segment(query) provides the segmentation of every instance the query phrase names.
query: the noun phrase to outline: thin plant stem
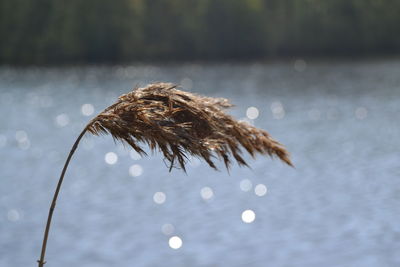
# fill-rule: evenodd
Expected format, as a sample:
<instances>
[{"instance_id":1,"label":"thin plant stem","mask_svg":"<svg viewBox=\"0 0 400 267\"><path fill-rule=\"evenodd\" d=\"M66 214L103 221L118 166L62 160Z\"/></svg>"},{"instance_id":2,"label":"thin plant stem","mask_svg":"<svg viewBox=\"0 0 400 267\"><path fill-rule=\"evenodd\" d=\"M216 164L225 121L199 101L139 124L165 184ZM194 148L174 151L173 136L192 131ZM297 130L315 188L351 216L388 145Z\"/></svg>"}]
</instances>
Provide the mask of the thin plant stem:
<instances>
[{"instance_id":1,"label":"thin plant stem","mask_svg":"<svg viewBox=\"0 0 400 267\"><path fill-rule=\"evenodd\" d=\"M45 256L48 237L52 218L58 196L64 177L65 174L70 161L74 153L77 148L80 141L86 132L87 131L87 127L85 127L76 140L70 152L62 170L62 172L57 185L53 198L49 211L48 217L43 240L41 253L40 260L37 261L39 267L43 267L46 262L45 260Z\"/></svg>"}]
</instances>

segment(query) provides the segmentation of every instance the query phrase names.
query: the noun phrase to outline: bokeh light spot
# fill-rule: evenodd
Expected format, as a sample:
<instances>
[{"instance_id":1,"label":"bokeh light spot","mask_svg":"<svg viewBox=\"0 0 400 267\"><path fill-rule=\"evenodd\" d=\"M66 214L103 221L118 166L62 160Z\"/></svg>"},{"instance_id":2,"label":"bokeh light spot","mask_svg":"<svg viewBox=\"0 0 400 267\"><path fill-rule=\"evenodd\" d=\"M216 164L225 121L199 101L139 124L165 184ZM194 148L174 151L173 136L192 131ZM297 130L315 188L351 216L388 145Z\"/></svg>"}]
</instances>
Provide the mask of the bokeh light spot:
<instances>
[{"instance_id":1,"label":"bokeh light spot","mask_svg":"<svg viewBox=\"0 0 400 267\"><path fill-rule=\"evenodd\" d=\"M20 218L21 217L19 212L17 210L13 209L12 209L8 211L7 215L7 219L12 222L18 221Z\"/></svg>"},{"instance_id":2,"label":"bokeh light spot","mask_svg":"<svg viewBox=\"0 0 400 267\"><path fill-rule=\"evenodd\" d=\"M112 152L108 152L107 154L106 152L105 158L105 162L110 165L112 165L116 163L117 163L118 159L118 157L116 153Z\"/></svg>"},{"instance_id":3,"label":"bokeh light spot","mask_svg":"<svg viewBox=\"0 0 400 267\"><path fill-rule=\"evenodd\" d=\"M183 88L183 89L187 90L191 90L193 86L193 81L189 78L186 77L182 79L180 83L180 84Z\"/></svg>"},{"instance_id":4,"label":"bokeh light spot","mask_svg":"<svg viewBox=\"0 0 400 267\"><path fill-rule=\"evenodd\" d=\"M70 121L69 117L67 116L69 115L62 113L64 114L59 114L55 119L56 125L60 127L64 127L68 125Z\"/></svg>"},{"instance_id":5,"label":"bokeh light spot","mask_svg":"<svg viewBox=\"0 0 400 267\"><path fill-rule=\"evenodd\" d=\"M246 114L247 118L251 119L252 120L256 119L259 115L259 110L255 107L251 107L247 108Z\"/></svg>"},{"instance_id":6,"label":"bokeh light spot","mask_svg":"<svg viewBox=\"0 0 400 267\"><path fill-rule=\"evenodd\" d=\"M143 170L142 166L138 164L133 164L135 165L130 166L129 170L129 174L134 177L138 177L138 176L142 175L143 171Z\"/></svg>"},{"instance_id":7,"label":"bokeh light spot","mask_svg":"<svg viewBox=\"0 0 400 267\"><path fill-rule=\"evenodd\" d=\"M254 190L256 195L258 196L262 196L266 195L267 191L267 187L263 184L260 184L256 185Z\"/></svg>"},{"instance_id":8,"label":"bokeh light spot","mask_svg":"<svg viewBox=\"0 0 400 267\"><path fill-rule=\"evenodd\" d=\"M173 249L179 249L181 247L183 243L181 238L177 236L174 236L169 239L169 246Z\"/></svg>"},{"instance_id":9,"label":"bokeh light spot","mask_svg":"<svg viewBox=\"0 0 400 267\"><path fill-rule=\"evenodd\" d=\"M21 130L17 131L16 132L15 137L18 143L18 147L23 150L25 150L29 149L31 144L27 134L25 131ZM0 146L1 148L1 143Z\"/></svg>"},{"instance_id":10,"label":"bokeh light spot","mask_svg":"<svg viewBox=\"0 0 400 267\"><path fill-rule=\"evenodd\" d=\"M240 189L245 192L250 191L252 187L252 182L248 179L243 179L240 183Z\"/></svg>"},{"instance_id":11,"label":"bokeh light spot","mask_svg":"<svg viewBox=\"0 0 400 267\"><path fill-rule=\"evenodd\" d=\"M255 219L256 215L255 215L254 211L250 210L245 210L244 212L243 210L242 217L242 221L246 223L252 223Z\"/></svg>"},{"instance_id":12,"label":"bokeh light spot","mask_svg":"<svg viewBox=\"0 0 400 267\"><path fill-rule=\"evenodd\" d=\"M89 116L93 114L94 112L94 108L92 104L83 104L81 108L81 113L85 116Z\"/></svg>"},{"instance_id":13,"label":"bokeh light spot","mask_svg":"<svg viewBox=\"0 0 400 267\"><path fill-rule=\"evenodd\" d=\"M200 192L201 197L205 200L210 200L213 196L214 195L213 190L209 187L203 187Z\"/></svg>"},{"instance_id":14,"label":"bokeh light spot","mask_svg":"<svg viewBox=\"0 0 400 267\"><path fill-rule=\"evenodd\" d=\"M275 119L280 119L284 118L285 114L285 111L282 103L278 101L276 101L271 104L271 110Z\"/></svg>"},{"instance_id":15,"label":"bokeh light spot","mask_svg":"<svg viewBox=\"0 0 400 267\"><path fill-rule=\"evenodd\" d=\"M163 225L162 225L161 229L162 233L168 236L173 234L175 230L175 227L171 224L167 223Z\"/></svg>"},{"instance_id":16,"label":"bokeh light spot","mask_svg":"<svg viewBox=\"0 0 400 267\"><path fill-rule=\"evenodd\" d=\"M163 204L166 200L166 194L162 192L156 192L153 197L153 201L157 204Z\"/></svg>"}]
</instances>

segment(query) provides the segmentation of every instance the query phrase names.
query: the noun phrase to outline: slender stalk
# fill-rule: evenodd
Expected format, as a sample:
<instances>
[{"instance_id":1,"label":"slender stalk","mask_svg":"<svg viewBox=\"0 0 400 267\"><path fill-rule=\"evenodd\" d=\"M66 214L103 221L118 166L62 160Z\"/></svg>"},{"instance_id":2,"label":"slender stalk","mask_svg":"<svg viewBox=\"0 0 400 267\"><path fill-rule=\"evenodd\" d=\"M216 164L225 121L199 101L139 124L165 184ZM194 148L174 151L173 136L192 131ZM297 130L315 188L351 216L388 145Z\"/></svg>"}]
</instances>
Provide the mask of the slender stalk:
<instances>
[{"instance_id":1,"label":"slender stalk","mask_svg":"<svg viewBox=\"0 0 400 267\"><path fill-rule=\"evenodd\" d=\"M50 208L49 212L43 240L41 253L40 260L37 261L39 267L43 267L46 262L45 257L47 242L51 223L52 217L56 204L57 199L67 168L72 157L80 141L86 132L87 131L87 127L85 127L76 140L70 152L62 170L62 172L57 185L52 202Z\"/></svg>"}]
</instances>

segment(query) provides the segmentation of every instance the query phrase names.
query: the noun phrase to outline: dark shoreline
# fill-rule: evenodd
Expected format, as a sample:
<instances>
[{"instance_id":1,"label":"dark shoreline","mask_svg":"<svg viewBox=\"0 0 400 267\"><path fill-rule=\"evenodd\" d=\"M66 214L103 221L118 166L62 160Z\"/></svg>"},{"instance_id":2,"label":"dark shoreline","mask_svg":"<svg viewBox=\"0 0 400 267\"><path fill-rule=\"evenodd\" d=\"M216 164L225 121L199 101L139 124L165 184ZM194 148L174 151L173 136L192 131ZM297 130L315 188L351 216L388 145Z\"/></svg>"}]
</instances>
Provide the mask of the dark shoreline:
<instances>
[{"instance_id":1,"label":"dark shoreline","mask_svg":"<svg viewBox=\"0 0 400 267\"><path fill-rule=\"evenodd\" d=\"M272 64L291 63L297 60L303 60L312 63L324 63L328 62L335 63L348 63L373 62L378 63L383 61L387 62L400 60L400 53L398 54L384 54L364 56L300 56L294 56L276 57L243 59L209 60L203 60L199 59L195 60L145 60L129 61L107 62L88 62L80 61L72 62L52 63L34 64L36 63L22 64L2 64L0 61L0 70L4 68L13 68L20 69L36 67L39 68L61 68L84 67L114 67L156 65L163 66L192 65L203 65L207 66L220 65L230 65L253 64Z\"/></svg>"}]
</instances>

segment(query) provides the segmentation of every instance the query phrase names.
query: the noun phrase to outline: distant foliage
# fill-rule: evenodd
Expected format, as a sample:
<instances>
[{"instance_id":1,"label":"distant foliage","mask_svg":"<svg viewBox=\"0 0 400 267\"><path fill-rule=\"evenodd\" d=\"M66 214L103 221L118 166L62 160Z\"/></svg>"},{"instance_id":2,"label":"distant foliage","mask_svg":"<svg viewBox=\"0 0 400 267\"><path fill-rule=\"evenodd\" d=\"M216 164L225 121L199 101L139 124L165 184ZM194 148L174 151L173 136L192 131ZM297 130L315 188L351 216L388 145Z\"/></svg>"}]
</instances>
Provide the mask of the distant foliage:
<instances>
[{"instance_id":1,"label":"distant foliage","mask_svg":"<svg viewBox=\"0 0 400 267\"><path fill-rule=\"evenodd\" d=\"M184 60L203 59L208 60L231 59L255 59L279 56L308 55L357 55L393 53L400 53L400 0L394 0L146 0L0 0L0 64L22 64L124 62L139 60Z\"/></svg>"}]
</instances>

